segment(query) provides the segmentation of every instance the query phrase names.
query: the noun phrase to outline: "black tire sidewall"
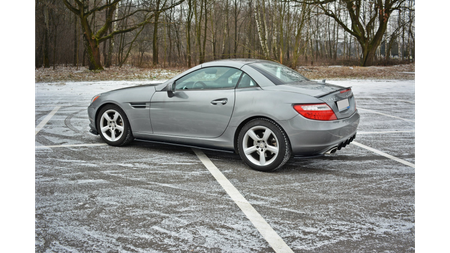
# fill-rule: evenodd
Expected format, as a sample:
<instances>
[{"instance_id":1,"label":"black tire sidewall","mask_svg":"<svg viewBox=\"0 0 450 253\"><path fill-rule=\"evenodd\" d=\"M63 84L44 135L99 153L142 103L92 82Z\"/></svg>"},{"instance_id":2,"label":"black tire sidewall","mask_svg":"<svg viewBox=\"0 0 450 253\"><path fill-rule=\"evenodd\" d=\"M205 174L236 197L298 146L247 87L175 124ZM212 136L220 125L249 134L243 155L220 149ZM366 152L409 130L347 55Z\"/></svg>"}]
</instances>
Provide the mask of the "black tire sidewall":
<instances>
[{"instance_id":1,"label":"black tire sidewall","mask_svg":"<svg viewBox=\"0 0 450 253\"><path fill-rule=\"evenodd\" d=\"M238 152L242 160L250 167L255 170L268 172L273 171L281 167L287 161L286 156L290 156L290 145L284 132L276 123L271 120L263 118L260 118L249 121L247 124L246 123L240 131L238 137ZM271 164L264 166L260 166L253 163L248 159L243 151L243 140L245 135L247 131L256 126L263 126L269 128L273 132L276 137L278 141L279 148L279 152L275 160Z\"/></svg>"},{"instance_id":2,"label":"black tire sidewall","mask_svg":"<svg viewBox=\"0 0 450 253\"><path fill-rule=\"evenodd\" d=\"M115 146L121 146L125 145L131 141L130 139L132 139L131 135L131 131L128 119L126 115L122 109L119 106L110 104L101 108L97 116L97 123L98 131L103 141L110 145ZM116 141L113 142L106 139L100 129L100 121L103 114L109 110L113 110L119 113L124 123L124 129L121 138Z\"/></svg>"}]
</instances>

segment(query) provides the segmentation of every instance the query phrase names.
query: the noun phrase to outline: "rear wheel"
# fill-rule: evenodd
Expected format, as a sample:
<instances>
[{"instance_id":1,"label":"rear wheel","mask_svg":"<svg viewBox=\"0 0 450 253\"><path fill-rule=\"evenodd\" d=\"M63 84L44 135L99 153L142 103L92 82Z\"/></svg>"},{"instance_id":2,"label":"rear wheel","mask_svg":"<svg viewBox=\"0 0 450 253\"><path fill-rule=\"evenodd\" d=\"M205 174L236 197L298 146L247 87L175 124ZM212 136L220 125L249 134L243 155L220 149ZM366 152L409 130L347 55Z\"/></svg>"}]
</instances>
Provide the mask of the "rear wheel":
<instances>
[{"instance_id":1,"label":"rear wheel","mask_svg":"<svg viewBox=\"0 0 450 253\"><path fill-rule=\"evenodd\" d=\"M291 156L291 149L289 141L286 135L281 127L271 120L263 118L251 120L241 130L238 137L238 149L240 157L247 165L256 170L263 171L273 171L283 166L288 161Z\"/></svg>"},{"instance_id":2,"label":"rear wheel","mask_svg":"<svg viewBox=\"0 0 450 253\"><path fill-rule=\"evenodd\" d=\"M97 121L98 131L101 137L104 141L110 145L115 146L122 146L127 144L134 139L129 124L128 120L125 114L122 109L115 105L107 105L101 109L98 115Z\"/></svg>"}]
</instances>

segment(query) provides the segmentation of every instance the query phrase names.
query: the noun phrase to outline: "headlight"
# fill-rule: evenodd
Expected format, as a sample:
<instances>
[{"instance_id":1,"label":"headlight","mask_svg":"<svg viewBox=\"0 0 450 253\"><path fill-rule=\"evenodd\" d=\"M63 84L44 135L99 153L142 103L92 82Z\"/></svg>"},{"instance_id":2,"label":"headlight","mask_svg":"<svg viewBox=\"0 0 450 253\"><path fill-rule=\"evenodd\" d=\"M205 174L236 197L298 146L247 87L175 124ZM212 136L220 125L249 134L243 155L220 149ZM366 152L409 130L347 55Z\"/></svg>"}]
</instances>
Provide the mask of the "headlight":
<instances>
[{"instance_id":1,"label":"headlight","mask_svg":"<svg viewBox=\"0 0 450 253\"><path fill-rule=\"evenodd\" d=\"M91 99L91 104L98 98L100 97L100 94L95 96Z\"/></svg>"}]
</instances>

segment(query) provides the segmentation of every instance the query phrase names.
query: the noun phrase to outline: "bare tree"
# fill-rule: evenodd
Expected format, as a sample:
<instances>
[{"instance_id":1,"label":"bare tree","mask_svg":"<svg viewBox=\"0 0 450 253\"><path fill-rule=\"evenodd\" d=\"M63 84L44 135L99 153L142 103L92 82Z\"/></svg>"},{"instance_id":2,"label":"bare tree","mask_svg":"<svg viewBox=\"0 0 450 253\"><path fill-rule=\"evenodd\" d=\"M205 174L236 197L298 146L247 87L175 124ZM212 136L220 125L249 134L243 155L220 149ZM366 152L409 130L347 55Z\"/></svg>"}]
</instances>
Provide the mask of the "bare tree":
<instances>
[{"instance_id":1,"label":"bare tree","mask_svg":"<svg viewBox=\"0 0 450 253\"><path fill-rule=\"evenodd\" d=\"M338 63L353 64L357 61L364 66L381 62L387 63L391 54L408 61L414 58L415 41L414 10L416 0L212 0L35 0L35 59L36 67L55 67L59 64L78 63L88 64L90 70L100 70L113 64L119 65L130 64L138 66L158 65L183 66L191 67L195 63L221 58L252 57L273 60L295 68L300 64L333 64Z\"/></svg>"},{"instance_id":2,"label":"bare tree","mask_svg":"<svg viewBox=\"0 0 450 253\"><path fill-rule=\"evenodd\" d=\"M149 23L156 13L172 8L180 4L183 0L175 2L163 9L152 10L147 8L137 9L133 12L127 15L127 17L135 15L140 12L144 14L142 18L138 20L134 20L130 26L120 30L115 30L108 34L108 31L113 23L119 21L113 19L114 13L120 0L114 0L111 2L107 3L99 2L103 5L94 5L93 9L89 9L89 0L63 0L64 3L69 10L79 17L85 41L85 48L88 54L89 64L89 70L103 70L100 58L100 53L99 44L113 37L118 34L128 33ZM92 25L88 20L88 18L96 13L104 10L108 13L100 28L96 31Z\"/></svg>"},{"instance_id":3,"label":"bare tree","mask_svg":"<svg viewBox=\"0 0 450 253\"><path fill-rule=\"evenodd\" d=\"M334 19L345 31L349 33L357 39L362 49L362 55L361 66L368 66L373 64L375 53L382 40L387 28L388 21L393 11L399 10L400 6L407 0L376 0L372 1L356 0L293 0L296 1L314 5L321 9L324 13L326 15ZM346 11L347 15L342 16L338 15L338 9L340 10ZM351 22L351 26L346 25L344 18L350 18Z\"/></svg>"}]
</instances>

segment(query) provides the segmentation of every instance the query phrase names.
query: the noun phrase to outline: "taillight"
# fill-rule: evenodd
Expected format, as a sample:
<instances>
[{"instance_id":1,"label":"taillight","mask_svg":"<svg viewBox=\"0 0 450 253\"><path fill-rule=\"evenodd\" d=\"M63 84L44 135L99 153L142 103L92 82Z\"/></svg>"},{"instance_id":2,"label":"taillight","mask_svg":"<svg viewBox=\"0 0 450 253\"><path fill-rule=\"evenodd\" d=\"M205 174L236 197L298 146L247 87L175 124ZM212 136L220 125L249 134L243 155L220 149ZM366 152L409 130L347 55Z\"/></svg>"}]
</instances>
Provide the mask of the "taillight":
<instances>
[{"instance_id":1,"label":"taillight","mask_svg":"<svg viewBox=\"0 0 450 253\"><path fill-rule=\"evenodd\" d=\"M350 91L351 91L350 87L349 89L341 90L340 93L344 93Z\"/></svg>"},{"instance_id":2,"label":"taillight","mask_svg":"<svg viewBox=\"0 0 450 253\"><path fill-rule=\"evenodd\" d=\"M301 104L295 105L293 106L296 111L303 116L309 119L326 121L337 120L337 118L334 112L327 104L323 103L321 104Z\"/></svg>"}]
</instances>

